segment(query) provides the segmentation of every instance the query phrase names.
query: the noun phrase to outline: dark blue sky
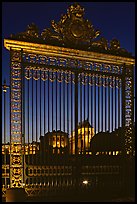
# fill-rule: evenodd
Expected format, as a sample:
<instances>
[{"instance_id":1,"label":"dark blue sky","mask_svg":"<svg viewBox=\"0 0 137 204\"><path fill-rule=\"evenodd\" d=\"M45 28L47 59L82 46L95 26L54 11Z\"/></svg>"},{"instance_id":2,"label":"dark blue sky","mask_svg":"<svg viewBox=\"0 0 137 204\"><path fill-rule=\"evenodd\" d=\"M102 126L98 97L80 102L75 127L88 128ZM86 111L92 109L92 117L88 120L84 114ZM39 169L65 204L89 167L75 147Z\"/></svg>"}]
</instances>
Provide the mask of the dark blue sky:
<instances>
[{"instance_id":1,"label":"dark blue sky","mask_svg":"<svg viewBox=\"0 0 137 204\"><path fill-rule=\"evenodd\" d=\"M79 2L85 9L85 13L84 18L89 20L93 25L95 29L99 29L101 32L101 36L105 37L109 41L114 38L117 38L120 42L121 46L130 52L131 52L134 57L135 53L135 2ZM5 38L9 38L10 34L14 34L25 31L27 27L27 25L33 22L38 26L40 33L46 28L50 27L51 20L59 21L62 14L66 14L68 8L73 2L10 2L3 2L2 5L2 43ZM9 51L4 48L3 45L2 52L2 79L6 78L6 79L9 84Z\"/></svg>"},{"instance_id":2,"label":"dark blue sky","mask_svg":"<svg viewBox=\"0 0 137 204\"><path fill-rule=\"evenodd\" d=\"M135 3L131 2L79 2L81 6L85 7L85 13L84 18L89 20L93 25L96 30L101 30L101 36L106 38L109 41L115 38L119 40L121 47L126 49L127 51L132 53L133 57L135 54ZM4 42L4 38L10 37L10 34L16 34L20 32L24 32L29 24L33 22L36 24L39 29L40 33L46 28L50 27L51 20L55 20L55 23L59 21L62 14L67 14L67 9L73 2L42 2L38 3L32 2L4 2L2 5L2 43ZM10 68L10 56L8 50L2 46L2 83L5 78L8 85L10 82L9 78ZM9 119L9 101L7 101L7 119ZM9 136L9 129L7 134Z\"/></svg>"}]
</instances>

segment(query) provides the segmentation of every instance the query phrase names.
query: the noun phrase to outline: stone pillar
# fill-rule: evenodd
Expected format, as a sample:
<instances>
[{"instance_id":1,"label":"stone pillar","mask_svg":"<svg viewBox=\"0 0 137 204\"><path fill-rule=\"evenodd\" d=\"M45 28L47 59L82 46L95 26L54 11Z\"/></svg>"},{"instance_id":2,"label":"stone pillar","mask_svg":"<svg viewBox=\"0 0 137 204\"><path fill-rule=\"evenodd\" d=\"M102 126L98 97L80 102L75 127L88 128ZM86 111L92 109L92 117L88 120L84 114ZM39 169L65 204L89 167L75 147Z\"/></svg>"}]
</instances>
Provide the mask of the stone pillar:
<instances>
[{"instance_id":1,"label":"stone pillar","mask_svg":"<svg viewBox=\"0 0 137 204\"><path fill-rule=\"evenodd\" d=\"M27 196L27 195L24 188L10 188L12 189L7 189L6 192L6 202L25 202L27 199L26 200Z\"/></svg>"}]
</instances>

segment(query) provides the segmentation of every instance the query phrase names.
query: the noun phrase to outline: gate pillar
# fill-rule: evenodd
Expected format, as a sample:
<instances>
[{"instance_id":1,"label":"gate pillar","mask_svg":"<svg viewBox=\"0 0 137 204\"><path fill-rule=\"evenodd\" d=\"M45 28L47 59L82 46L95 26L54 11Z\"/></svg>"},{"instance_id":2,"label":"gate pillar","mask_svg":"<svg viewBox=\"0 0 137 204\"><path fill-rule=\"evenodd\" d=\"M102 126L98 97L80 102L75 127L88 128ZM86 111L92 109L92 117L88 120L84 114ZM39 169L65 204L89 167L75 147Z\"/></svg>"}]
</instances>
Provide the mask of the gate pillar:
<instances>
[{"instance_id":1,"label":"gate pillar","mask_svg":"<svg viewBox=\"0 0 137 204\"><path fill-rule=\"evenodd\" d=\"M11 103L10 110L10 187L13 188L22 188L23 186L23 165L22 146L22 119L22 77L21 58L21 50L13 49L14 48L10 49L10 55L11 71L10 82L11 86L10 99L10 105Z\"/></svg>"}]
</instances>

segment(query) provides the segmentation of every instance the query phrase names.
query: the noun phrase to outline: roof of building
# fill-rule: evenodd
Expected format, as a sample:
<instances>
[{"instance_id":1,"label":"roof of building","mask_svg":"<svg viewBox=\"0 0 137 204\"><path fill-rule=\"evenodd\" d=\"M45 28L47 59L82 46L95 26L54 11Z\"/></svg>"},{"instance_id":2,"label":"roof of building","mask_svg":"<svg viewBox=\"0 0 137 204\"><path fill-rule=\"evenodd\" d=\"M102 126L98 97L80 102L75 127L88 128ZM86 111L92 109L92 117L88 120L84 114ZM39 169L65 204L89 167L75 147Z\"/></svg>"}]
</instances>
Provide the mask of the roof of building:
<instances>
[{"instance_id":1,"label":"roof of building","mask_svg":"<svg viewBox=\"0 0 137 204\"><path fill-rule=\"evenodd\" d=\"M105 151L109 150L109 151L113 150L122 149L124 144L124 137L122 133L122 128L119 128L114 131L110 133L111 132L100 132L95 135L91 140L91 151Z\"/></svg>"},{"instance_id":2,"label":"roof of building","mask_svg":"<svg viewBox=\"0 0 137 204\"><path fill-rule=\"evenodd\" d=\"M92 127L89 122L88 119L81 122L79 122L78 127L78 128L85 127Z\"/></svg>"},{"instance_id":3,"label":"roof of building","mask_svg":"<svg viewBox=\"0 0 137 204\"><path fill-rule=\"evenodd\" d=\"M57 130L53 130L52 132L47 132L45 135L45 136L50 135L51 135L51 136L56 134L58 135L61 134L59 135L64 135L68 136L68 133L60 130L55 131Z\"/></svg>"}]
</instances>

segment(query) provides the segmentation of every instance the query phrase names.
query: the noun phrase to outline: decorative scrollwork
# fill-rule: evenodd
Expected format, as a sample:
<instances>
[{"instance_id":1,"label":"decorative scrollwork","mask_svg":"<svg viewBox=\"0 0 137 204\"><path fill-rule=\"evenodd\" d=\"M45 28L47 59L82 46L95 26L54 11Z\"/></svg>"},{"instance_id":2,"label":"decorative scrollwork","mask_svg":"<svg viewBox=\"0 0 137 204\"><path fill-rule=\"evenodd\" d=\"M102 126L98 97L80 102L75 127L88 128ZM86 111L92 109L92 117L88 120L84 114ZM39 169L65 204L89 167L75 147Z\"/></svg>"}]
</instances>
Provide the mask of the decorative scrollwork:
<instances>
[{"instance_id":1,"label":"decorative scrollwork","mask_svg":"<svg viewBox=\"0 0 137 204\"><path fill-rule=\"evenodd\" d=\"M40 70L37 68L33 68L33 79L37 80L40 79Z\"/></svg>"},{"instance_id":2,"label":"decorative scrollwork","mask_svg":"<svg viewBox=\"0 0 137 204\"><path fill-rule=\"evenodd\" d=\"M26 67L25 70L25 78L29 80L32 78L32 67Z\"/></svg>"},{"instance_id":3,"label":"decorative scrollwork","mask_svg":"<svg viewBox=\"0 0 137 204\"><path fill-rule=\"evenodd\" d=\"M99 79L99 75L97 73L95 76L95 85L98 86Z\"/></svg>"},{"instance_id":4,"label":"decorative scrollwork","mask_svg":"<svg viewBox=\"0 0 137 204\"><path fill-rule=\"evenodd\" d=\"M51 22L51 28L48 28L43 31L41 35L44 40L47 39L57 40L62 43L65 44L67 44L71 42L75 45L83 43L89 43L90 41L91 40L96 38L100 33L99 31L95 31L92 24L87 20L84 20L83 16L84 14L84 8L83 8L77 3L75 3L69 7L67 11L67 14L63 15L58 23L56 23L53 19Z\"/></svg>"},{"instance_id":5,"label":"decorative scrollwork","mask_svg":"<svg viewBox=\"0 0 137 204\"><path fill-rule=\"evenodd\" d=\"M103 81L101 80L103 80L101 76L99 76L98 81L99 79L98 84L98 86L102 86Z\"/></svg>"},{"instance_id":6,"label":"decorative scrollwork","mask_svg":"<svg viewBox=\"0 0 137 204\"><path fill-rule=\"evenodd\" d=\"M108 50L108 41L103 37L99 39L100 40L94 41L92 42L91 40L90 47L91 48L93 48L103 50Z\"/></svg>"},{"instance_id":7,"label":"decorative scrollwork","mask_svg":"<svg viewBox=\"0 0 137 204\"><path fill-rule=\"evenodd\" d=\"M49 79L52 83L53 82L56 80L56 75L53 69L53 72L52 69L49 73Z\"/></svg>"},{"instance_id":8,"label":"decorative scrollwork","mask_svg":"<svg viewBox=\"0 0 137 204\"><path fill-rule=\"evenodd\" d=\"M93 70L98 71L100 71L102 66L102 64L98 63L94 63L93 66Z\"/></svg>"},{"instance_id":9,"label":"decorative scrollwork","mask_svg":"<svg viewBox=\"0 0 137 204\"><path fill-rule=\"evenodd\" d=\"M63 72L57 72L57 80L58 82L62 82L64 78Z\"/></svg>"},{"instance_id":10,"label":"decorative scrollwork","mask_svg":"<svg viewBox=\"0 0 137 204\"><path fill-rule=\"evenodd\" d=\"M66 83L70 83L71 81L71 70L70 72L66 72L65 77L65 81Z\"/></svg>"},{"instance_id":11,"label":"decorative scrollwork","mask_svg":"<svg viewBox=\"0 0 137 204\"><path fill-rule=\"evenodd\" d=\"M80 80L83 85L87 85L88 79L88 75L83 73L81 73L81 79Z\"/></svg>"},{"instance_id":12,"label":"decorative scrollwork","mask_svg":"<svg viewBox=\"0 0 137 204\"><path fill-rule=\"evenodd\" d=\"M41 70L41 79L44 81L48 80L48 69L44 70L45 69Z\"/></svg>"},{"instance_id":13,"label":"decorative scrollwork","mask_svg":"<svg viewBox=\"0 0 137 204\"><path fill-rule=\"evenodd\" d=\"M25 32L21 32L21 33L14 35L15 34L11 34L11 38L16 38L22 40L32 40L33 41L36 37L38 40L39 35L39 31L37 27L33 22L32 24L28 25L26 31Z\"/></svg>"},{"instance_id":14,"label":"decorative scrollwork","mask_svg":"<svg viewBox=\"0 0 137 204\"><path fill-rule=\"evenodd\" d=\"M65 46L73 48L83 49L85 50L105 53L119 55L127 57L132 57L131 53L128 53L125 49L120 47L120 43L118 39L113 39L109 42L102 35L100 39L97 38L101 35L99 30L95 30L93 25L88 19L84 19L84 9L79 3L75 3L71 5L70 5L68 9L66 14L62 15L58 23L56 23L53 19L51 22L51 26L50 28L46 28L41 32L43 33L39 34L39 31L37 26L33 23L27 26L27 27L26 31L15 35L12 34L10 38L19 40L39 43L43 43L60 46ZM43 62L45 61L41 61L41 63Z\"/></svg>"}]
</instances>

